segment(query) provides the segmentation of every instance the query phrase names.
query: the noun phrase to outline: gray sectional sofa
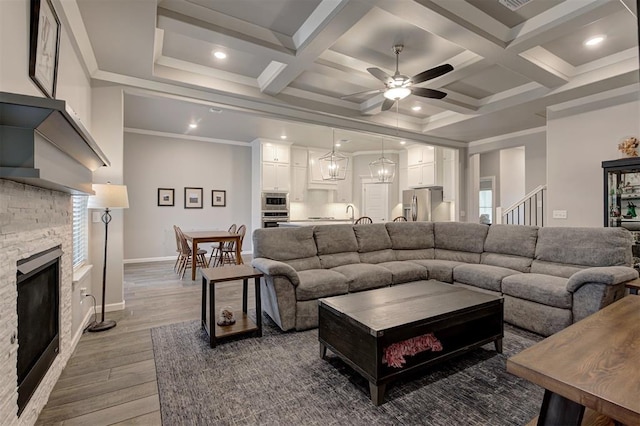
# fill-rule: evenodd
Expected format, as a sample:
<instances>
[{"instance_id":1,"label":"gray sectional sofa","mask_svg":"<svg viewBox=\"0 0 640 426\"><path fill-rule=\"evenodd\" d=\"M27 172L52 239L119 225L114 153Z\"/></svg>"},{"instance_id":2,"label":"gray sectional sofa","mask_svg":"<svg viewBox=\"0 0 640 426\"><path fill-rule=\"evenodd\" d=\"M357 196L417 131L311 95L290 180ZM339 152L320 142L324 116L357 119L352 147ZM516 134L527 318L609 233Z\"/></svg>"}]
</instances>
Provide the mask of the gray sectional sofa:
<instances>
[{"instance_id":1,"label":"gray sectional sofa","mask_svg":"<svg viewBox=\"0 0 640 426\"><path fill-rule=\"evenodd\" d=\"M296 228L279 228L257 229L253 234L253 266L266 274L262 283L262 309L284 330L301 330L318 327L318 299L331 296L418 281L433 279L504 297L505 321L545 336L550 335L585 317L625 295L625 283L639 276L632 267L632 236L623 228L539 227L511 225L488 225L454 222L398 222L394 223L355 225L327 225Z\"/></svg>"}]
</instances>

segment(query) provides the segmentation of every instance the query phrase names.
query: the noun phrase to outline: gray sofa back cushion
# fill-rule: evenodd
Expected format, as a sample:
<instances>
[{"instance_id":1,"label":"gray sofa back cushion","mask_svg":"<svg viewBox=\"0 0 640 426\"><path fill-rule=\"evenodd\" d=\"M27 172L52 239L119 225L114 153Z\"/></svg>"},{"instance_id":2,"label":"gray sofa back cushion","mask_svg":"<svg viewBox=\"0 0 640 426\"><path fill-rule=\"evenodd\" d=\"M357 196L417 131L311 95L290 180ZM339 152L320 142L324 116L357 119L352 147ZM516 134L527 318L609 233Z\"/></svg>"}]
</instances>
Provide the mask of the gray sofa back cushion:
<instances>
[{"instance_id":1,"label":"gray sofa back cushion","mask_svg":"<svg viewBox=\"0 0 640 426\"><path fill-rule=\"evenodd\" d=\"M393 250L389 249L384 249L386 250L381 250L368 252L364 253L359 253L360 263L367 263L374 264L378 263L395 261L396 259Z\"/></svg>"},{"instance_id":2,"label":"gray sofa back cushion","mask_svg":"<svg viewBox=\"0 0 640 426\"><path fill-rule=\"evenodd\" d=\"M390 222L385 224L389 236L391 241L391 247L395 250L412 250L433 249L435 244L434 237L434 224L431 222Z\"/></svg>"},{"instance_id":3,"label":"gray sofa back cushion","mask_svg":"<svg viewBox=\"0 0 640 426\"><path fill-rule=\"evenodd\" d=\"M553 262L548 262L544 261L534 260L532 263L530 272L532 273L550 275L567 278L571 277L575 273L587 268L587 266L581 265L575 265Z\"/></svg>"},{"instance_id":4,"label":"gray sofa back cushion","mask_svg":"<svg viewBox=\"0 0 640 426\"><path fill-rule=\"evenodd\" d=\"M349 224L339 224L335 225L323 225L313 227L313 233L320 261L321 267L327 269L349 264L360 263L360 259L357 252L358 245L353 226Z\"/></svg>"},{"instance_id":5,"label":"gray sofa back cushion","mask_svg":"<svg viewBox=\"0 0 640 426\"><path fill-rule=\"evenodd\" d=\"M484 264L512 269L522 272L530 272L531 266L533 259L529 257L516 256L486 252L482 252L480 263Z\"/></svg>"},{"instance_id":6,"label":"gray sofa back cushion","mask_svg":"<svg viewBox=\"0 0 640 426\"><path fill-rule=\"evenodd\" d=\"M391 249L392 243L384 223L378 223L376 224L362 224L353 226L353 228L356 238L358 246L358 253L364 253L388 249Z\"/></svg>"},{"instance_id":7,"label":"gray sofa back cushion","mask_svg":"<svg viewBox=\"0 0 640 426\"><path fill-rule=\"evenodd\" d=\"M400 250L393 250L398 261L410 260L431 259L435 259L435 251L432 247L428 249Z\"/></svg>"},{"instance_id":8,"label":"gray sofa back cushion","mask_svg":"<svg viewBox=\"0 0 640 426\"><path fill-rule=\"evenodd\" d=\"M589 266L632 266L632 254L630 248L634 242L630 232L623 228L594 228L562 227L544 227L539 229L535 255L536 260L563 264Z\"/></svg>"},{"instance_id":9,"label":"gray sofa back cushion","mask_svg":"<svg viewBox=\"0 0 640 426\"><path fill-rule=\"evenodd\" d=\"M281 261L297 259L311 258L317 256L317 250L312 227L302 227L298 228L276 228L256 229L253 233L252 237L253 245L253 258L266 258Z\"/></svg>"},{"instance_id":10,"label":"gray sofa back cushion","mask_svg":"<svg viewBox=\"0 0 640 426\"><path fill-rule=\"evenodd\" d=\"M435 259L472 263L479 263L483 249L486 236L489 227L485 225L473 223L455 222L435 222L434 227L435 253Z\"/></svg>"},{"instance_id":11,"label":"gray sofa back cushion","mask_svg":"<svg viewBox=\"0 0 640 426\"><path fill-rule=\"evenodd\" d=\"M535 252L538 233L538 227L532 226L495 224L489 227L487 235L484 244L484 251L494 253L517 256L526 257L533 259Z\"/></svg>"},{"instance_id":12,"label":"gray sofa back cushion","mask_svg":"<svg viewBox=\"0 0 640 426\"><path fill-rule=\"evenodd\" d=\"M320 259L316 256L312 257L298 259L286 260L282 262L288 264L292 267L297 271L302 271L314 269L321 269Z\"/></svg>"}]
</instances>

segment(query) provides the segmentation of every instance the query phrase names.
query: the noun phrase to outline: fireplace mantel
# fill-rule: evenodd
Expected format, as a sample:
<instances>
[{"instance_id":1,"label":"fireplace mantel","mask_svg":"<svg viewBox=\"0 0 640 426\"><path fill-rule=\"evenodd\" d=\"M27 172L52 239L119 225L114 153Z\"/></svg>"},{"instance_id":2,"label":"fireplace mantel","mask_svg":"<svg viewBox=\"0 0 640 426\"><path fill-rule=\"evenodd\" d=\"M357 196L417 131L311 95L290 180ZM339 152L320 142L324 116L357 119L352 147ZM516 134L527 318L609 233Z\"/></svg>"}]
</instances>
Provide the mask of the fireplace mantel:
<instances>
[{"instance_id":1,"label":"fireplace mantel","mask_svg":"<svg viewBox=\"0 0 640 426\"><path fill-rule=\"evenodd\" d=\"M4 92L0 92L0 160L0 177L35 186L75 194L91 194L92 172L102 166L109 166L109 161L84 126L67 107L65 101Z\"/></svg>"}]
</instances>

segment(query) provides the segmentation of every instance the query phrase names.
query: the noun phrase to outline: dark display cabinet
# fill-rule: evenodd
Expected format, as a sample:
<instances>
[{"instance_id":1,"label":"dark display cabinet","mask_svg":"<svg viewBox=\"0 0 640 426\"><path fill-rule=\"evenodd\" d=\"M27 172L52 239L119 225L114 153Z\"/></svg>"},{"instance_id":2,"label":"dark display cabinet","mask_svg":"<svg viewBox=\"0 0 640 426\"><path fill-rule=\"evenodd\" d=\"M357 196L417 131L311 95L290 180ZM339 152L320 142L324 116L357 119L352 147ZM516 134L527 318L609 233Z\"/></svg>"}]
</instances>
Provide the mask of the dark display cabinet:
<instances>
[{"instance_id":1,"label":"dark display cabinet","mask_svg":"<svg viewBox=\"0 0 640 426\"><path fill-rule=\"evenodd\" d=\"M640 157L631 157L601 162L604 174L604 227L623 227L631 231L634 236L635 244L633 250L634 256L640 257Z\"/></svg>"}]
</instances>

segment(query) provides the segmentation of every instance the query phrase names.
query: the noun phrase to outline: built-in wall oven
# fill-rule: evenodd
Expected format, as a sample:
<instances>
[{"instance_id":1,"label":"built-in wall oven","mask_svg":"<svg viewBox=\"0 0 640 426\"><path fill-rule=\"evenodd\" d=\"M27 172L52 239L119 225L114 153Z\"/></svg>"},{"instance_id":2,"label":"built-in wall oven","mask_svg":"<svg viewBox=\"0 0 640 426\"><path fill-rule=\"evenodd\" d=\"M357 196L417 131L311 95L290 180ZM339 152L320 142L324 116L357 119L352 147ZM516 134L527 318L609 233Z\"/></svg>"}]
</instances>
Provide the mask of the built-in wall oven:
<instances>
[{"instance_id":1,"label":"built-in wall oven","mask_svg":"<svg viewBox=\"0 0 640 426\"><path fill-rule=\"evenodd\" d=\"M289 211L262 211L262 227L264 228L279 227L278 222L284 222L289 220Z\"/></svg>"},{"instance_id":2,"label":"built-in wall oven","mask_svg":"<svg viewBox=\"0 0 640 426\"><path fill-rule=\"evenodd\" d=\"M286 211L288 215L289 210L288 193L262 192L262 211Z\"/></svg>"}]
</instances>

